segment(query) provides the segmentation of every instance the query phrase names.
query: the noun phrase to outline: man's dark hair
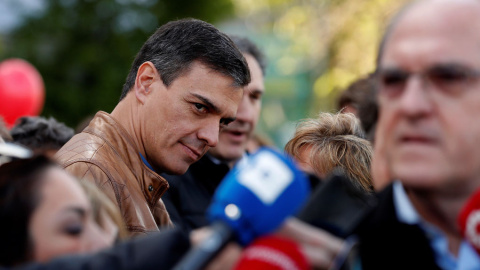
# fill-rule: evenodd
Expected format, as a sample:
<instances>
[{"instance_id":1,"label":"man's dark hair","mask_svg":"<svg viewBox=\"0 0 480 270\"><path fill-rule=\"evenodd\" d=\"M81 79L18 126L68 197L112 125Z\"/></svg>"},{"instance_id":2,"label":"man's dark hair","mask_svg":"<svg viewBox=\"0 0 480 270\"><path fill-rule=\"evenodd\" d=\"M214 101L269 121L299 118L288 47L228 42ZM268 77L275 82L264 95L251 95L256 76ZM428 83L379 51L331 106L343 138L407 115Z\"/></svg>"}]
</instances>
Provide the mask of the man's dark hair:
<instances>
[{"instance_id":1,"label":"man's dark hair","mask_svg":"<svg viewBox=\"0 0 480 270\"><path fill-rule=\"evenodd\" d=\"M133 63L124 85L120 99L121 100L126 96L135 83L138 69L144 62L148 61L152 62L158 71L165 86L169 86L174 80L188 70L192 61L198 61L210 68L233 79L236 86L241 87L248 85L250 81L250 73L246 62L242 54L236 47L228 36L217 29L212 25L203 21L195 19L184 19L170 22L160 27L145 43L137 55Z\"/></svg>"},{"instance_id":2,"label":"man's dark hair","mask_svg":"<svg viewBox=\"0 0 480 270\"><path fill-rule=\"evenodd\" d=\"M72 138L74 134L74 130L57 121L52 117L48 119L41 117L23 117L19 119L18 124L11 129L10 133L14 142L22 145L34 151L50 150L59 150L66 142Z\"/></svg>"},{"instance_id":3,"label":"man's dark hair","mask_svg":"<svg viewBox=\"0 0 480 270\"><path fill-rule=\"evenodd\" d=\"M237 36L233 35L230 35L230 37L239 50L244 54L248 54L254 57L255 59L258 63L262 71L263 75L265 75L267 62L266 63L266 59L264 55L261 51L252 41L247 38Z\"/></svg>"},{"instance_id":4,"label":"man's dark hair","mask_svg":"<svg viewBox=\"0 0 480 270\"><path fill-rule=\"evenodd\" d=\"M358 110L359 108L359 104L366 94L370 93L369 90L370 88L374 87L375 81L370 79L369 77L364 77L366 78L361 78L348 85L346 89L342 91L337 101L337 110L339 111L350 105L351 106Z\"/></svg>"},{"instance_id":5,"label":"man's dark hair","mask_svg":"<svg viewBox=\"0 0 480 270\"><path fill-rule=\"evenodd\" d=\"M367 139L373 143L374 139L375 131L379 113L377 97L377 85L374 73L368 75L368 77L364 78L365 86L363 98L360 101L358 107L358 117L365 132Z\"/></svg>"},{"instance_id":6,"label":"man's dark hair","mask_svg":"<svg viewBox=\"0 0 480 270\"><path fill-rule=\"evenodd\" d=\"M374 73L371 73L355 81L346 88L341 94L338 100L337 105L338 110L341 110L349 104L357 109L357 114L367 138L372 142L378 116L377 91L377 85L376 78Z\"/></svg>"},{"instance_id":7,"label":"man's dark hair","mask_svg":"<svg viewBox=\"0 0 480 270\"><path fill-rule=\"evenodd\" d=\"M2 244L0 246L0 265L11 267L32 260L32 239L30 239L29 226L33 214L41 199L40 188L44 180L44 175L47 169L57 165L52 161L43 156L39 156L33 158L16 160L4 164L0 166L0 221L0 240Z\"/></svg>"}]
</instances>

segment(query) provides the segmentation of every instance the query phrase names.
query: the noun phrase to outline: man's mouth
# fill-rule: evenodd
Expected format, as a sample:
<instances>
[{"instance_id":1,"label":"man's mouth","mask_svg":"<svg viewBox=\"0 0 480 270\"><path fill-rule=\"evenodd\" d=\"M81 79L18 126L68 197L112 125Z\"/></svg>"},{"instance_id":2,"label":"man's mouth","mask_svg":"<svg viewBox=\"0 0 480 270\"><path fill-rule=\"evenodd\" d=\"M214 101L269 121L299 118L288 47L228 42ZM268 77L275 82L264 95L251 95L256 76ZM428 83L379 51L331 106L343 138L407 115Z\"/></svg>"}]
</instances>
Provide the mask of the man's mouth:
<instances>
[{"instance_id":1,"label":"man's mouth","mask_svg":"<svg viewBox=\"0 0 480 270\"><path fill-rule=\"evenodd\" d=\"M400 143L405 144L420 144L427 145L434 144L438 141L437 140L435 137L429 136L422 134L409 134L401 136L400 137Z\"/></svg>"},{"instance_id":2,"label":"man's mouth","mask_svg":"<svg viewBox=\"0 0 480 270\"><path fill-rule=\"evenodd\" d=\"M237 131L229 131L227 132L235 136L241 136L245 134L245 132Z\"/></svg>"},{"instance_id":3,"label":"man's mouth","mask_svg":"<svg viewBox=\"0 0 480 270\"><path fill-rule=\"evenodd\" d=\"M193 160L197 160L202 156L203 152L203 151L198 150L194 148L188 146L184 144L182 144L184 147L187 153Z\"/></svg>"},{"instance_id":4,"label":"man's mouth","mask_svg":"<svg viewBox=\"0 0 480 270\"><path fill-rule=\"evenodd\" d=\"M406 136L401 138L401 142L406 143L430 143L433 141L430 138L417 136Z\"/></svg>"},{"instance_id":5,"label":"man's mouth","mask_svg":"<svg viewBox=\"0 0 480 270\"><path fill-rule=\"evenodd\" d=\"M227 130L229 131L224 131L224 135L225 133L233 143L234 142L240 143L245 141L247 137L248 132L244 132L239 130Z\"/></svg>"}]
</instances>

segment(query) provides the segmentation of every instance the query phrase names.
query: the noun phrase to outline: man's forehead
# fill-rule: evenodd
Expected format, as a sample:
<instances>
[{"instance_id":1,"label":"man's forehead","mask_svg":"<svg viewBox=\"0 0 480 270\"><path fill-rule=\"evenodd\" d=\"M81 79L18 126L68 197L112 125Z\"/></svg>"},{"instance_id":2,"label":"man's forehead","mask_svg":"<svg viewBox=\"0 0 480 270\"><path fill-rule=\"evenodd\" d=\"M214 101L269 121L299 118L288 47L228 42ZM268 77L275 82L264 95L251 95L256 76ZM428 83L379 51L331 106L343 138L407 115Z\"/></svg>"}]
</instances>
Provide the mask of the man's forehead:
<instances>
[{"instance_id":1,"label":"man's forehead","mask_svg":"<svg viewBox=\"0 0 480 270\"><path fill-rule=\"evenodd\" d=\"M423 61L430 62L453 62L464 59L476 64L474 60L480 63L480 59L470 59L479 53L480 44L480 3L473 1L462 0L458 1L440 0L438 1L421 1L409 7L396 19L395 23L390 29L381 54L379 65L383 66L388 65L389 59L384 59L391 57L401 58L407 55L413 56L414 63ZM466 52L473 54L467 56ZM432 51L437 49L438 53Z\"/></svg>"},{"instance_id":2,"label":"man's forehead","mask_svg":"<svg viewBox=\"0 0 480 270\"><path fill-rule=\"evenodd\" d=\"M239 103L244 92L244 88L232 86L228 88L221 92L212 92L208 93L201 91L195 91L190 92L190 95L201 101L212 108L218 113L222 114L223 113L227 113L227 115L231 111L229 107L234 104L238 104ZM229 104L231 101L233 104Z\"/></svg>"},{"instance_id":3,"label":"man's forehead","mask_svg":"<svg viewBox=\"0 0 480 270\"><path fill-rule=\"evenodd\" d=\"M247 87L243 88L244 92L244 95L255 94L263 94L265 92L265 88L263 84L259 84L257 85L250 85Z\"/></svg>"},{"instance_id":4,"label":"man's forehead","mask_svg":"<svg viewBox=\"0 0 480 270\"><path fill-rule=\"evenodd\" d=\"M465 19L467 22L469 16L477 17L480 12L480 1L476 0L425 0L421 1L416 1L405 7L397 16L395 20L397 25L402 21L406 21L419 20L424 22L424 24L430 24L432 19L436 20L439 18L449 24L454 20Z\"/></svg>"},{"instance_id":5,"label":"man's forehead","mask_svg":"<svg viewBox=\"0 0 480 270\"><path fill-rule=\"evenodd\" d=\"M208 76L220 76L225 78L230 81L229 86L233 89L241 88L241 87L237 85L234 78L231 74L227 74L218 70L218 68L214 66L204 62L201 59L197 59L184 66L177 75L174 81L178 79L184 78L189 76L192 73L199 73L199 70L201 70Z\"/></svg>"},{"instance_id":6,"label":"man's forehead","mask_svg":"<svg viewBox=\"0 0 480 270\"><path fill-rule=\"evenodd\" d=\"M223 115L226 117L234 117L236 109L233 105L239 105L243 92L243 88L236 85L233 78L216 70L200 61L193 61L189 66L187 71L183 71L182 75L178 76L169 87L178 88L185 95L207 105L217 114Z\"/></svg>"},{"instance_id":7,"label":"man's forehead","mask_svg":"<svg viewBox=\"0 0 480 270\"><path fill-rule=\"evenodd\" d=\"M251 80L248 86L246 87L253 88L260 88L262 91L264 87L264 75L259 63L257 59L253 56L251 54L245 53L244 56L249 66L250 71L251 75Z\"/></svg>"}]
</instances>

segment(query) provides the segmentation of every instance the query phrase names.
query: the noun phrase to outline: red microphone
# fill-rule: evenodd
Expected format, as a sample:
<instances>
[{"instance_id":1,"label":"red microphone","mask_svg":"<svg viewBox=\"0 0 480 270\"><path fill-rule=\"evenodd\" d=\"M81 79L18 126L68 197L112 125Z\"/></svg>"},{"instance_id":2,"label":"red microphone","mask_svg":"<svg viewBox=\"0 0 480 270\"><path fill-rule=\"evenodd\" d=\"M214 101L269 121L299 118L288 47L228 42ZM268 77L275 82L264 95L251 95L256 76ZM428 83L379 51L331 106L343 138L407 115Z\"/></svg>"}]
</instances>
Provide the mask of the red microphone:
<instances>
[{"instance_id":1,"label":"red microphone","mask_svg":"<svg viewBox=\"0 0 480 270\"><path fill-rule=\"evenodd\" d=\"M460 213L458 218L458 222L461 232L463 236L476 250L479 255L480 253L480 190L477 190L474 194L469 200Z\"/></svg>"},{"instance_id":2,"label":"red microphone","mask_svg":"<svg viewBox=\"0 0 480 270\"><path fill-rule=\"evenodd\" d=\"M288 239L275 236L266 236L257 239L245 249L238 263L234 269L238 270L306 270L311 269L310 265L305 256L301 251L299 245L293 241Z\"/></svg>"}]
</instances>

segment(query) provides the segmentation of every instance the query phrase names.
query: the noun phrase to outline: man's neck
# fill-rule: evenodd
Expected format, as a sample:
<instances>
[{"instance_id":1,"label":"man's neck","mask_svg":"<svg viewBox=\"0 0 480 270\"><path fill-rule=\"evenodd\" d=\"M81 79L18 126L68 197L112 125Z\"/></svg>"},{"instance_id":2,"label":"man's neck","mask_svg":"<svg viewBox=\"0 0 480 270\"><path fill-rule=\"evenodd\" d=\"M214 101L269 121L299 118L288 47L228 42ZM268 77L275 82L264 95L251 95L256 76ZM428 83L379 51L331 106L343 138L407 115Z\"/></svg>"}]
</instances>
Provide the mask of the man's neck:
<instances>
[{"instance_id":1,"label":"man's neck","mask_svg":"<svg viewBox=\"0 0 480 270\"><path fill-rule=\"evenodd\" d=\"M440 229L448 240L450 252L457 257L462 239L457 226L457 218L460 211L468 198L466 198L451 196L442 196L434 192L430 191L405 188L408 196L413 205L422 219Z\"/></svg>"},{"instance_id":2,"label":"man's neck","mask_svg":"<svg viewBox=\"0 0 480 270\"><path fill-rule=\"evenodd\" d=\"M131 102L136 102L136 100L131 100L130 93L121 101L117 105L111 113L111 116L127 131L140 154L146 157L146 152L141 139L140 132L139 123L138 119L142 119L138 117L139 110L138 112L137 107L132 105Z\"/></svg>"}]
</instances>

